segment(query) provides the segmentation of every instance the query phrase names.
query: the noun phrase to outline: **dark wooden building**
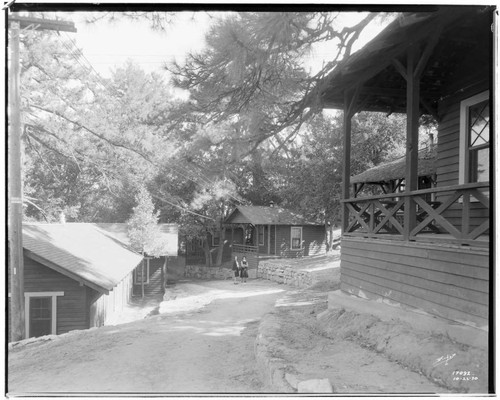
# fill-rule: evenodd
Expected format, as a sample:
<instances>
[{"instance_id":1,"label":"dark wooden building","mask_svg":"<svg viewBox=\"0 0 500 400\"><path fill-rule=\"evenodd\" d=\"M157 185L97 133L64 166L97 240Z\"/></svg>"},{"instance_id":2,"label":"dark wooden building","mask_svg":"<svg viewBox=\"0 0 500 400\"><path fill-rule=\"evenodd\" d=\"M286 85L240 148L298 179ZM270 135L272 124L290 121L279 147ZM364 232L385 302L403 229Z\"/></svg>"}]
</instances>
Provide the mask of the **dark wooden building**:
<instances>
[{"instance_id":1,"label":"dark wooden building","mask_svg":"<svg viewBox=\"0 0 500 400\"><path fill-rule=\"evenodd\" d=\"M303 217L288 210L278 207L252 206L239 206L225 219L225 224L232 227L226 231L226 237L232 245L233 253L245 254L251 263L257 256L298 257L320 254L326 252L326 242L325 225L315 222L308 221Z\"/></svg>"},{"instance_id":2,"label":"dark wooden building","mask_svg":"<svg viewBox=\"0 0 500 400\"><path fill-rule=\"evenodd\" d=\"M77 223L63 224L23 224L24 273L25 321L26 337L35 337L50 334L60 334L75 330L105 325L119 313L129 301L132 293L132 277L134 269L142 262L142 256L130 250L126 245L93 224Z\"/></svg>"},{"instance_id":3,"label":"dark wooden building","mask_svg":"<svg viewBox=\"0 0 500 400\"><path fill-rule=\"evenodd\" d=\"M142 296L143 292L145 297L153 298L162 297L165 287L169 278L168 269L169 264L177 265L178 261L178 246L179 240L178 225L171 223L160 223L159 228L161 236L161 240L164 244L164 249L165 255L156 258L150 257L146 252L144 262L135 269L133 277L133 294L137 296ZM130 246L130 240L128 236L128 227L126 223L97 223L96 226L122 242Z\"/></svg>"},{"instance_id":4,"label":"dark wooden building","mask_svg":"<svg viewBox=\"0 0 500 400\"><path fill-rule=\"evenodd\" d=\"M384 30L363 48L342 62L325 81L321 96L325 108L344 109L344 144L343 209L341 252L341 290L352 294L416 308L446 319L470 325L484 330L488 329L490 279L493 273L490 261L491 206L490 173L490 140L492 136L492 104L490 88L492 81L492 24L494 11L492 7L457 7L435 6L425 12L402 13ZM352 190L350 172L350 155L351 117L359 111L400 112L407 114L407 138L403 192L368 196L360 193L356 198ZM435 186L424 189L419 188L418 128L421 114L433 115L438 123L435 169Z\"/></svg>"},{"instance_id":5,"label":"dark wooden building","mask_svg":"<svg viewBox=\"0 0 500 400\"><path fill-rule=\"evenodd\" d=\"M403 156L388 162L380 164L361 173L351 177L350 182L352 186L353 196L357 197L361 194L395 193L404 192L406 167L406 157ZM418 158L418 189L428 189L436 186L437 180L437 154L435 146L430 146L420 150Z\"/></svg>"}]
</instances>

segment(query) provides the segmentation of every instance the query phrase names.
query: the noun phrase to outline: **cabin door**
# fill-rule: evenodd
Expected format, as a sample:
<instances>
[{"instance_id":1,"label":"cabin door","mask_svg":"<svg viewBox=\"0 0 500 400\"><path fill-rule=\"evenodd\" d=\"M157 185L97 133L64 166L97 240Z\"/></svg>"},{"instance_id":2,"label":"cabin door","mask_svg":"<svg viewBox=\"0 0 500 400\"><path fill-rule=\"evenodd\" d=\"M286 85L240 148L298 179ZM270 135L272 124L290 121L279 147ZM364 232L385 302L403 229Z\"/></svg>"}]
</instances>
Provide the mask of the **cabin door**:
<instances>
[{"instance_id":1,"label":"cabin door","mask_svg":"<svg viewBox=\"0 0 500 400\"><path fill-rule=\"evenodd\" d=\"M270 254L275 255L276 253L276 225L271 225L269 226L270 242Z\"/></svg>"},{"instance_id":2,"label":"cabin door","mask_svg":"<svg viewBox=\"0 0 500 400\"><path fill-rule=\"evenodd\" d=\"M52 334L52 297L29 297L29 337L37 337Z\"/></svg>"}]
</instances>

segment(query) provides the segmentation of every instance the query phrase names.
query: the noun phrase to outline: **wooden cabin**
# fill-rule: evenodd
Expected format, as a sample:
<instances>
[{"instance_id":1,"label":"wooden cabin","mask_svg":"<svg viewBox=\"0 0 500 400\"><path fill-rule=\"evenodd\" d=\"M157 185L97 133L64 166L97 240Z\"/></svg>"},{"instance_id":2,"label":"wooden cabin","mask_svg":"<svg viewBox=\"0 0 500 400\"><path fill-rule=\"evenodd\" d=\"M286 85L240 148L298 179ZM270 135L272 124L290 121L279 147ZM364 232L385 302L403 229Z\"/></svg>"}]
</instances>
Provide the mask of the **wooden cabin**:
<instances>
[{"instance_id":1,"label":"wooden cabin","mask_svg":"<svg viewBox=\"0 0 500 400\"><path fill-rule=\"evenodd\" d=\"M75 330L105 325L120 313L131 298L133 271L142 262L142 256L130 250L127 246L93 224L79 223L66 223L62 224L23 224L25 322L25 338L56 334L60 334Z\"/></svg>"},{"instance_id":2,"label":"wooden cabin","mask_svg":"<svg viewBox=\"0 0 500 400\"><path fill-rule=\"evenodd\" d=\"M373 167L361 173L351 177L350 182L352 186L353 196L358 197L361 193L369 195L383 193L382 194L404 192L406 167L406 157L404 156L388 162L383 163ZM428 189L436 186L436 177L437 153L434 146L421 149L418 156L418 184L417 186L419 190Z\"/></svg>"},{"instance_id":3,"label":"wooden cabin","mask_svg":"<svg viewBox=\"0 0 500 400\"><path fill-rule=\"evenodd\" d=\"M250 263L255 257L270 256L291 258L319 254L326 252L326 242L325 225L315 222L307 221L304 217L279 207L251 206L239 206L225 219L225 224L231 227L225 238L229 237L232 244L233 252L242 255L246 255Z\"/></svg>"},{"instance_id":4,"label":"wooden cabin","mask_svg":"<svg viewBox=\"0 0 500 400\"><path fill-rule=\"evenodd\" d=\"M155 258L150 256L146 253L143 262L134 270L133 279L133 294L136 296L142 296L144 288L144 296L151 298L162 296L168 279L168 268L169 264L177 264L178 248L178 225L170 223L160 223L159 228L162 240L165 244L165 255ZM128 236L128 227L126 223L97 223L96 226L128 246L130 246L130 240ZM176 272L175 277L179 276Z\"/></svg>"},{"instance_id":5,"label":"wooden cabin","mask_svg":"<svg viewBox=\"0 0 500 400\"><path fill-rule=\"evenodd\" d=\"M430 314L487 330L489 320L491 283L493 274L490 251L491 220L490 153L491 124L492 42L493 7L434 6L423 12L402 13L368 44L339 64L322 85L321 98L324 107L344 110L344 154L341 257L341 290L354 295L423 310ZM359 111L399 112L407 114L404 192L355 196L350 182L351 118ZM418 151L419 117L423 114L432 115L438 123L434 188L418 189L419 165Z\"/></svg>"}]
</instances>

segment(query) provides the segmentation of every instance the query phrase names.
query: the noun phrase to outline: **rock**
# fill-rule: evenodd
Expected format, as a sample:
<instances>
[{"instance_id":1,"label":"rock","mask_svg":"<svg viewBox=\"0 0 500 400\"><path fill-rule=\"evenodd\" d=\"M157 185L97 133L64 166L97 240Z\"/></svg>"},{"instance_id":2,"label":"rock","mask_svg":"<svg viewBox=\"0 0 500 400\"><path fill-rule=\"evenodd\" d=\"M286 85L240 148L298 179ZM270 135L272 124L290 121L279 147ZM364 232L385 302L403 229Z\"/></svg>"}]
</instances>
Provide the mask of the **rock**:
<instances>
[{"instance_id":1,"label":"rock","mask_svg":"<svg viewBox=\"0 0 500 400\"><path fill-rule=\"evenodd\" d=\"M289 373L285 373L285 378L286 380L290 385L293 388L297 390L299 381L297 376Z\"/></svg>"},{"instance_id":2,"label":"rock","mask_svg":"<svg viewBox=\"0 0 500 400\"><path fill-rule=\"evenodd\" d=\"M297 386L297 391L300 393L333 393L333 388L328 378L323 379L312 379L304 381L299 382Z\"/></svg>"}]
</instances>

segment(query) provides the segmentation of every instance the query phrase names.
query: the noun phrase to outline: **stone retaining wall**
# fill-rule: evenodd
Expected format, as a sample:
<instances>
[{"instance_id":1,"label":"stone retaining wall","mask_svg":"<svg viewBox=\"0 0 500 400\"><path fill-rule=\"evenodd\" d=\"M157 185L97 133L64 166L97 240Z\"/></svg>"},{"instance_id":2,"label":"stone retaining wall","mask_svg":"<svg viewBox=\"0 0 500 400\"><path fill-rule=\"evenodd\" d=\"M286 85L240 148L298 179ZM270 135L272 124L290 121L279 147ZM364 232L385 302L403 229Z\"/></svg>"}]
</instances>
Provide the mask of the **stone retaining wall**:
<instances>
[{"instance_id":1,"label":"stone retaining wall","mask_svg":"<svg viewBox=\"0 0 500 400\"><path fill-rule=\"evenodd\" d=\"M315 282L313 274L309 271L305 270L297 270L292 268L292 267L281 264L277 264L272 261L260 261L257 271L257 277L301 288L308 287L314 284Z\"/></svg>"},{"instance_id":2,"label":"stone retaining wall","mask_svg":"<svg viewBox=\"0 0 500 400\"><path fill-rule=\"evenodd\" d=\"M185 278L202 279L219 279L223 280L228 279L233 279L234 274L229 265L224 265L220 267L209 267L209 268L204 265L186 265L185 270ZM256 269L249 269L248 271L249 279L256 278L257 274Z\"/></svg>"}]
</instances>

